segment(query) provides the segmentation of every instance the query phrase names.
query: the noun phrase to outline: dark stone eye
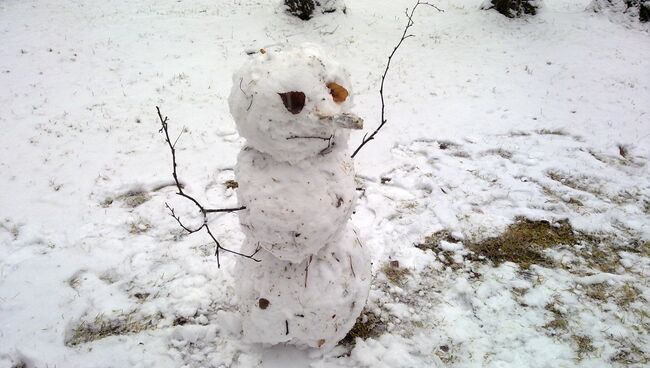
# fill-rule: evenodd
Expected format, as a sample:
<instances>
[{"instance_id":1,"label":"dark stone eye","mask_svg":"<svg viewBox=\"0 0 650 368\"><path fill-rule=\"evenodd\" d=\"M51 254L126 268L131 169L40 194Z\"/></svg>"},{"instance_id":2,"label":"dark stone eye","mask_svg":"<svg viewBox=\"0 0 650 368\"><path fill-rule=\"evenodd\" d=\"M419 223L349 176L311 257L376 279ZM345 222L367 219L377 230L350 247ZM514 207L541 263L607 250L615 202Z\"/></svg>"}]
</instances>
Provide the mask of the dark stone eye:
<instances>
[{"instance_id":1,"label":"dark stone eye","mask_svg":"<svg viewBox=\"0 0 650 368\"><path fill-rule=\"evenodd\" d=\"M301 112L304 107L305 103L305 95L303 92L291 91L292 92L279 93L284 105L287 109L287 110L293 114L297 114Z\"/></svg>"}]
</instances>

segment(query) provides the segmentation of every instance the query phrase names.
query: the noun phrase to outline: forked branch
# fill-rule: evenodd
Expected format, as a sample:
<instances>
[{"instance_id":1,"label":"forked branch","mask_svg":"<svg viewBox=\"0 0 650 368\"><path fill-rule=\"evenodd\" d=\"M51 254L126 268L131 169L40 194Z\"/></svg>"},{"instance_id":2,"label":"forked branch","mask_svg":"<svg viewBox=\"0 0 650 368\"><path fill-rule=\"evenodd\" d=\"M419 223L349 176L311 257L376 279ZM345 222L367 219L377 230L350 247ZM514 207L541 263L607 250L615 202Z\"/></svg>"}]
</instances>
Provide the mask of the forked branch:
<instances>
[{"instance_id":1,"label":"forked branch","mask_svg":"<svg viewBox=\"0 0 650 368\"><path fill-rule=\"evenodd\" d=\"M353 159L361 149L363 147L369 142L374 139L376 135L386 123L385 112L384 83L389 70L392 59L398 49L406 39L415 36L408 33L409 29L414 25L413 16L418 6L423 5L429 6L441 12L445 11L436 6L436 5L418 0L411 10L411 11L407 8L405 13L407 18L407 23L403 31L403 33L399 41L390 54L383 74L381 80L380 88L381 108L381 121L379 126L369 135L366 133L363 138L361 143L356 149L351 156Z\"/></svg>"},{"instance_id":2,"label":"forked branch","mask_svg":"<svg viewBox=\"0 0 650 368\"><path fill-rule=\"evenodd\" d=\"M208 213L222 213L233 212L245 209L244 207L213 209L205 208L200 202L190 195L184 192L183 187L180 182L178 176L175 146L182 133L182 131L172 144L168 129L167 117L163 117L158 106L156 106L157 113L161 123L161 128L159 132L164 133L166 143L170 149L172 158L173 170L172 174L177 190L176 194L190 200L199 210L202 216L203 223L198 227L193 229L185 225L169 204L165 203L165 205L169 210L171 215L177 222L189 235L200 231L204 229L210 237L216 246L215 255L217 259L217 264L220 268L220 251L233 254L259 262L259 260L253 257L259 252L260 248L258 246L252 254L245 254L223 247L213 234L209 226L208 217Z\"/></svg>"}]
</instances>

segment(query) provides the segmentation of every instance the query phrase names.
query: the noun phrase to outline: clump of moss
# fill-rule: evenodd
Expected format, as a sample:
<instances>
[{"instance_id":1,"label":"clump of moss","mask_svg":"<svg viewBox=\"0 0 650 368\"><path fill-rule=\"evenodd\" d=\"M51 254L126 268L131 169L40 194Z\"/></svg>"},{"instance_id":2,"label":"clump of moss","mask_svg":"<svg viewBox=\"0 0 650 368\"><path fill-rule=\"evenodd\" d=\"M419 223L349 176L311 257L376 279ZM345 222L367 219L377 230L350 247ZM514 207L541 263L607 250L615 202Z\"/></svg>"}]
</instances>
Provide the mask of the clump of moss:
<instances>
[{"instance_id":1,"label":"clump of moss","mask_svg":"<svg viewBox=\"0 0 650 368\"><path fill-rule=\"evenodd\" d=\"M395 261L387 263L383 266L381 270L385 274L387 278L392 284L399 285L403 285L407 276L410 275L410 271L407 269L399 266L399 264Z\"/></svg>"},{"instance_id":2,"label":"clump of moss","mask_svg":"<svg viewBox=\"0 0 650 368\"><path fill-rule=\"evenodd\" d=\"M469 244L469 248L475 253L488 259L497 266L505 262L512 262L527 270L533 264L550 265L550 261L543 255L542 250L558 244L571 245L578 243L578 239L568 221L564 220L553 225L547 221L535 221L519 218L516 222L508 227L501 235L478 242Z\"/></svg>"},{"instance_id":3,"label":"clump of moss","mask_svg":"<svg viewBox=\"0 0 650 368\"><path fill-rule=\"evenodd\" d=\"M381 321L379 317L370 311L364 310L357 319L355 324L345 337L340 343L346 346L350 346L354 345L356 338L360 338L364 340L368 338L377 337L386 331L386 326Z\"/></svg>"},{"instance_id":4,"label":"clump of moss","mask_svg":"<svg viewBox=\"0 0 650 368\"><path fill-rule=\"evenodd\" d=\"M137 333L147 330L155 328L157 323L157 319L153 317L135 318L134 313L129 314L108 319L102 315L98 315L93 321L83 321L75 327L65 341L65 346L73 346L94 341L108 337L113 336Z\"/></svg>"}]
</instances>

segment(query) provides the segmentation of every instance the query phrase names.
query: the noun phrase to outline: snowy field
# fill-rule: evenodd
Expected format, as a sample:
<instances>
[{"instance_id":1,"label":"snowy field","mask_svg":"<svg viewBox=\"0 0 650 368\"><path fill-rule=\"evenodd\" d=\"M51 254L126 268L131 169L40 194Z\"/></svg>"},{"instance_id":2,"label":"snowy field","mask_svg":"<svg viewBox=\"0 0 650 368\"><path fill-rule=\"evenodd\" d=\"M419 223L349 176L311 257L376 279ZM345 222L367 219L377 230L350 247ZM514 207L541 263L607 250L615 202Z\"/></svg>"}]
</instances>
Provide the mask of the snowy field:
<instances>
[{"instance_id":1,"label":"snowy field","mask_svg":"<svg viewBox=\"0 0 650 368\"><path fill-rule=\"evenodd\" d=\"M386 83L388 125L356 158L359 203L353 219L373 257L373 282L368 303L352 337L324 355L282 346L269 348L242 343L234 289L234 257L225 255L218 270L212 244L204 234L185 235L164 208L167 201L189 218L192 207L173 193L170 156L159 129L155 105L168 116L172 136L185 131L177 145L181 178L188 191L215 207L236 206L233 167L244 141L237 134L227 104L233 72L248 58L243 50L309 41L319 43L351 71L356 112L371 130L379 121L378 85L385 62L405 23L404 11L413 1L348 0L348 13L324 14L306 22L284 15L278 1L4 1L0 4L0 367L590 367L649 366L650 354L650 36L647 28L619 23L613 16L584 12L589 0L549 0L536 17L512 21L497 13L479 10L480 0L439 1L444 14L423 6L415 16L414 34L398 52ZM212 228L223 245L237 249L244 239L235 214L214 215ZM363 133L353 134L350 149L357 147Z\"/></svg>"}]
</instances>

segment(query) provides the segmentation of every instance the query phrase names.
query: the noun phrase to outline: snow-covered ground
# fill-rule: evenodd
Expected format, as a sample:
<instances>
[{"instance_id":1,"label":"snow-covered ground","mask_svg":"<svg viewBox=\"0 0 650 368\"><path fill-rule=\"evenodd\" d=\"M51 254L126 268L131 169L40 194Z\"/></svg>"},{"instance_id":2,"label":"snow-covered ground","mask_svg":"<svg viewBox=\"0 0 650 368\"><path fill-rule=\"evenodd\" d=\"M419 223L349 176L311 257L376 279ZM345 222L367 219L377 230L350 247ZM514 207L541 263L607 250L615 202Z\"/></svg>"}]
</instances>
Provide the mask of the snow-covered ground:
<instances>
[{"instance_id":1,"label":"snow-covered ground","mask_svg":"<svg viewBox=\"0 0 650 368\"><path fill-rule=\"evenodd\" d=\"M169 116L172 135L185 130L177 146L181 179L187 190L216 207L236 205L235 191L227 187L243 140L237 136L227 103L233 73L247 57L244 50L286 43L318 42L352 72L357 114L365 118L367 131L379 120L378 83L388 54L401 33L410 1L349 0L347 14L326 14L305 22L283 14L278 1L9 1L0 2L0 322L0 367L376 367L487 366L498 367L645 366L650 363L650 91L650 37L646 28L617 23L611 16L583 12L589 1L548 0L537 17L512 21L496 13L478 10L481 0L439 1L444 14L423 6L415 16L414 35L398 51L386 85L388 126L356 158L360 199L353 220L372 253L374 280L364 319L368 337L338 347L324 356L283 346L269 348L242 343L234 289L233 256L224 256L219 270L209 240L201 234L185 236L163 206L168 201L187 218L194 216L191 205L173 194L170 154L159 131L155 105ZM525 216L553 237L570 226L574 235L543 250L542 266L492 259L481 240L514 231ZM243 239L235 213L214 216L212 228L224 246L237 248ZM355 133L352 146L363 136Z\"/></svg>"}]
</instances>

